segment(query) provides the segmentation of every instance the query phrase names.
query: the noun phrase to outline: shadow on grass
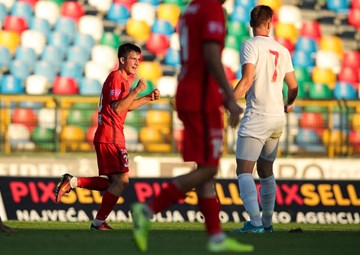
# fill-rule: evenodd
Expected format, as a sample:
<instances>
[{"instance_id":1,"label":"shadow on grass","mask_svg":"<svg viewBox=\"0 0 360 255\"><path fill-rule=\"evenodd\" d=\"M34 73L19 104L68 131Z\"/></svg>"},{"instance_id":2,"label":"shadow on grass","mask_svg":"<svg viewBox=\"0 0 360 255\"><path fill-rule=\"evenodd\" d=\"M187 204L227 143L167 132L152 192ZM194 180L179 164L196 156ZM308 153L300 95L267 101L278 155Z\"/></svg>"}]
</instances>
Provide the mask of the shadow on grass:
<instances>
[{"instance_id":1,"label":"shadow on grass","mask_svg":"<svg viewBox=\"0 0 360 255\"><path fill-rule=\"evenodd\" d=\"M62 255L66 254L89 255L121 255L143 254L136 249L132 239L131 223L113 223L114 231L89 231L90 223L63 223L59 222L53 223L48 222L32 223L11 222L11 226L15 228L17 232L10 234L0 233L0 246L1 254L8 255ZM325 255L353 254L357 249L360 238L360 232L355 227L351 227L347 230L342 229L341 226L319 228L307 225L287 225L275 226L276 232L263 234L233 234L228 231L240 226L235 224L227 225L223 227L227 234L242 242L253 244L256 248L252 254L280 255L284 254L301 255L308 254ZM179 223L175 224L156 223L149 235L149 250L146 254L166 255L211 254L206 251L207 236L202 224ZM289 233L290 228L301 228L302 232Z\"/></svg>"}]
</instances>

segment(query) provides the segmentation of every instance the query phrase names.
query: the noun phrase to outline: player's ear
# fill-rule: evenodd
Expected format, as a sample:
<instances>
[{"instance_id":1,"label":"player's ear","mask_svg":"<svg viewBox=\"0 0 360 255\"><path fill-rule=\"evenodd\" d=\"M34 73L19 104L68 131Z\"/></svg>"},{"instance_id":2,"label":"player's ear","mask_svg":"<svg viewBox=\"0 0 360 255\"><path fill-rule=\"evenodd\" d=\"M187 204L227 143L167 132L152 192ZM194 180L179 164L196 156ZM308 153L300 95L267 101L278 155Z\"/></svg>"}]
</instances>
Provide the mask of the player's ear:
<instances>
[{"instance_id":1,"label":"player's ear","mask_svg":"<svg viewBox=\"0 0 360 255\"><path fill-rule=\"evenodd\" d=\"M125 58L124 57L120 57L119 62L120 60L120 64L124 64L125 62Z\"/></svg>"},{"instance_id":2,"label":"player's ear","mask_svg":"<svg viewBox=\"0 0 360 255\"><path fill-rule=\"evenodd\" d=\"M270 29L272 24L272 21L270 19L267 24L267 29L271 30Z\"/></svg>"}]
</instances>

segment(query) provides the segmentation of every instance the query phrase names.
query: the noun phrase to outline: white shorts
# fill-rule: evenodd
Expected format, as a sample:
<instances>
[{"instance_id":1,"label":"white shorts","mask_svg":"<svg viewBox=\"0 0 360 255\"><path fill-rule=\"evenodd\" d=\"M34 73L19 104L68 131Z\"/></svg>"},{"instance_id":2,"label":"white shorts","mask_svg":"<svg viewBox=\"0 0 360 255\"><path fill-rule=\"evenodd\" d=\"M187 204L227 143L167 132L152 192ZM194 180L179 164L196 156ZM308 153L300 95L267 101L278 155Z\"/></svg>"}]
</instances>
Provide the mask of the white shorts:
<instances>
[{"instance_id":1,"label":"white shorts","mask_svg":"<svg viewBox=\"0 0 360 255\"><path fill-rule=\"evenodd\" d=\"M257 161L259 157L269 161L274 161L276 157L278 148L279 140L282 133L285 118L282 115L281 117L267 116L251 112L247 112L242 119L240 127L238 132L238 136L236 150L236 158L244 160Z\"/></svg>"}]
</instances>

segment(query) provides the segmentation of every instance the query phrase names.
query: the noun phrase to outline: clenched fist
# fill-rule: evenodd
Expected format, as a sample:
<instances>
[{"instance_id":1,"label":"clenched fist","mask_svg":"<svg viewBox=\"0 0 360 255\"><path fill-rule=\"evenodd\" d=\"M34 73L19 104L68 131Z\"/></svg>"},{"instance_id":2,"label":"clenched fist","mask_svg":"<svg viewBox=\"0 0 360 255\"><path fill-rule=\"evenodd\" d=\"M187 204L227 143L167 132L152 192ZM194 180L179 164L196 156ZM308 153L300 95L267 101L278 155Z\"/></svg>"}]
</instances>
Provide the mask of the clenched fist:
<instances>
[{"instance_id":1,"label":"clenched fist","mask_svg":"<svg viewBox=\"0 0 360 255\"><path fill-rule=\"evenodd\" d=\"M147 96L150 97L150 101L152 101L159 100L160 96L160 91L157 89L155 89Z\"/></svg>"},{"instance_id":2,"label":"clenched fist","mask_svg":"<svg viewBox=\"0 0 360 255\"><path fill-rule=\"evenodd\" d=\"M147 84L145 80L142 78L140 79L139 80L135 88L136 92L139 93L143 91L147 88Z\"/></svg>"}]
</instances>

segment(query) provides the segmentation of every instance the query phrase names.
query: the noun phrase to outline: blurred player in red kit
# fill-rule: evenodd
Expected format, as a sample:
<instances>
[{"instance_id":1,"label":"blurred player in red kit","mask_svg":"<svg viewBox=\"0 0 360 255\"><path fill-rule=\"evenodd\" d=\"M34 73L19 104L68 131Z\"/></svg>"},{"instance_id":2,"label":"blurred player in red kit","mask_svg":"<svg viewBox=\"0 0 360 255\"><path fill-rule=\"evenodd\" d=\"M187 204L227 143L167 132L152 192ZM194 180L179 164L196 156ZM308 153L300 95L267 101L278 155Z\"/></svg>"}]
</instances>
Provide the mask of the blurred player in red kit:
<instances>
[{"instance_id":1,"label":"blurred player in red kit","mask_svg":"<svg viewBox=\"0 0 360 255\"><path fill-rule=\"evenodd\" d=\"M99 173L99 177L75 177L69 174L64 174L61 180L58 184L55 190L55 199L58 203L62 196L77 187L85 188L93 190L105 191L103 196L101 205L96 217L92 223L90 228L93 230L112 230L105 220L114 207L129 182L128 154L126 148L124 133L124 125L126 117L128 111L134 110L151 101L160 99L160 91L156 89L147 95L139 98L136 96L147 87L146 82L142 79L140 79L134 89L130 90L129 79L131 75L135 75L138 67L141 55L141 49L135 45L130 43L126 43L119 46L118 51L119 68L109 74L103 86L98 109L98 126L94 138L94 142L97 158ZM107 176L107 178L100 177Z\"/></svg>"},{"instance_id":2,"label":"blurred player in red kit","mask_svg":"<svg viewBox=\"0 0 360 255\"><path fill-rule=\"evenodd\" d=\"M144 253L147 249L147 239L151 217L185 197L186 193L194 188L197 192L200 210L204 216L208 239L207 249L211 252L248 252L254 250L252 245L242 244L231 238L226 236L222 230L219 218L220 207L216 194L214 186L223 144L223 121L221 108L224 106L230 114L230 124L233 128L238 124L242 110L236 103L232 89L227 80L221 60L221 53L224 46L224 41L226 30L224 12L222 5L225 1L217 0L195 0L190 3L179 21L179 31L181 51L181 71L178 78L178 86L176 96L176 107L178 114L184 125L184 137L182 154L184 161L193 161L197 163L197 168L189 173L175 178L151 201L147 204L139 203L132 205L133 220L134 224L133 235L137 247Z\"/></svg>"}]
</instances>

